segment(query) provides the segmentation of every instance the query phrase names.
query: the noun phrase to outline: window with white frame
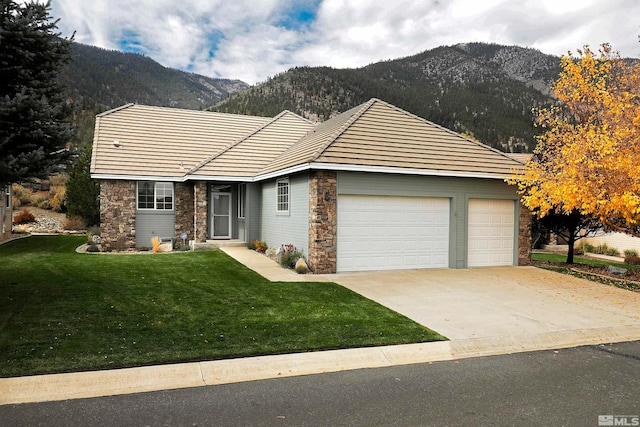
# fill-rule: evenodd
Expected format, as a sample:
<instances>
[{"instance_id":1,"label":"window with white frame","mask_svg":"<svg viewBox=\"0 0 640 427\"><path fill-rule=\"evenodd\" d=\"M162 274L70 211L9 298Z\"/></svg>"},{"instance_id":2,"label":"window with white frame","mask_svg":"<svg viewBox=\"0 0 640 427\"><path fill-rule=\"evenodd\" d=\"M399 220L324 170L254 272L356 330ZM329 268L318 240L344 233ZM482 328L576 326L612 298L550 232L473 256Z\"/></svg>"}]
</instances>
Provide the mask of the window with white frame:
<instances>
[{"instance_id":1,"label":"window with white frame","mask_svg":"<svg viewBox=\"0 0 640 427\"><path fill-rule=\"evenodd\" d=\"M290 195L290 187L288 178L276 180L276 193L277 197L276 204L276 211L279 213L289 213Z\"/></svg>"},{"instance_id":2,"label":"window with white frame","mask_svg":"<svg viewBox=\"0 0 640 427\"><path fill-rule=\"evenodd\" d=\"M238 211L238 218L240 219L244 219L245 217L245 202L246 188L246 184L239 184L238 187L237 197L238 197L237 201Z\"/></svg>"},{"instance_id":3,"label":"window with white frame","mask_svg":"<svg viewBox=\"0 0 640 427\"><path fill-rule=\"evenodd\" d=\"M140 181L137 185L137 208L140 210L173 210L174 206L174 192L173 183L169 182Z\"/></svg>"},{"instance_id":4,"label":"window with white frame","mask_svg":"<svg viewBox=\"0 0 640 427\"><path fill-rule=\"evenodd\" d=\"M5 203L5 207L10 208L12 199L11 185L8 185L5 189L5 196L6 198Z\"/></svg>"}]
</instances>

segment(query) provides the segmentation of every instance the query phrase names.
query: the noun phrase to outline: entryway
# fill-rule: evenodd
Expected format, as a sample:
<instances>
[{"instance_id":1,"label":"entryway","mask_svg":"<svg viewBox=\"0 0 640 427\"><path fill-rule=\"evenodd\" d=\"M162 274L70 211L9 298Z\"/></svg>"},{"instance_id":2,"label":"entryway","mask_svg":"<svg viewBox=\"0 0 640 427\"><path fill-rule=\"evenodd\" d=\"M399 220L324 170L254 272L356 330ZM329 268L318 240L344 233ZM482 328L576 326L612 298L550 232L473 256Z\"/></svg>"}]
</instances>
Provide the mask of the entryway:
<instances>
[{"instance_id":1,"label":"entryway","mask_svg":"<svg viewBox=\"0 0 640 427\"><path fill-rule=\"evenodd\" d=\"M211 225L210 227L212 239L230 239L232 235L232 226L231 203L232 192L219 192L215 190L211 192Z\"/></svg>"}]
</instances>

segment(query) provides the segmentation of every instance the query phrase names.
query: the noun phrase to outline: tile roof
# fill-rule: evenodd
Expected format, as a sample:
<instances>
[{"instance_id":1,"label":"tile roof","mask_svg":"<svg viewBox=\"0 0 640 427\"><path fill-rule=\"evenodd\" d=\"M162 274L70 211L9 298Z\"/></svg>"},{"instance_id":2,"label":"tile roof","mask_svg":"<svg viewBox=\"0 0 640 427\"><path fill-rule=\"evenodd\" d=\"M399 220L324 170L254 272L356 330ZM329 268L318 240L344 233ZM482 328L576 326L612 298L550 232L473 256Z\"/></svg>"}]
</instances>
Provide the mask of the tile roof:
<instances>
[{"instance_id":1,"label":"tile roof","mask_svg":"<svg viewBox=\"0 0 640 427\"><path fill-rule=\"evenodd\" d=\"M250 116L129 104L124 106L98 115L96 121L91 169L92 174L103 175L118 175L180 177L211 154L221 150L244 135L261 127L274 119Z\"/></svg>"},{"instance_id":2,"label":"tile roof","mask_svg":"<svg viewBox=\"0 0 640 427\"><path fill-rule=\"evenodd\" d=\"M262 170L262 175L308 163L316 163L336 167L343 166L368 168L399 168L437 174L443 172L466 175L508 176L514 168L518 168L522 165L503 153L481 143L474 141L378 99L372 100L335 117L317 127Z\"/></svg>"},{"instance_id":3,"label":"tile roof","mask_svg":"<svg viewBox=\"0 0 640 427\"><path fill-rule=\"evenodd\" d=\"M124 179L157 178L210 180L221 179L257 180L308 168L344 170L354 170L478 177L503 178L522 166L520 162L499 151L374 98L317 126L287 110L274 118L270 118L145 106L131 104L97 115L91 172L97 178L115 177Z\"/></svg>"}]
</instances>

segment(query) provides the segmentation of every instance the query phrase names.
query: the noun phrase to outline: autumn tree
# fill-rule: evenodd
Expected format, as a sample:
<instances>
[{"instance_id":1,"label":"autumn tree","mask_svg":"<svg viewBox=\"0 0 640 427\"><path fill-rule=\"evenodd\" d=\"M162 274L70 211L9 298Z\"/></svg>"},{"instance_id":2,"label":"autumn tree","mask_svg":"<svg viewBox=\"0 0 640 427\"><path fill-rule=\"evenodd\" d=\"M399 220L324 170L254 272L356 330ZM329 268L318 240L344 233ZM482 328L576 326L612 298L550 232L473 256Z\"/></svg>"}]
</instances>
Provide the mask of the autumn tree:
<instances>
[{"instance_id":1,"label":"autumn tree","mask_svg":"<svg viewBox=\"0 0 640 427\"><path fill-rule=\"evenodd\" d=\"M56 22L49 19L49 4L31 2L21 5L12 0L0 0L0 186L34 177L43 177L51 173L53 167L60 165L66 154L64 149L71 136L70 126L67 121L71 111L64 89L58 81L59 70L69 61L70 40L64 39L56 32Z\"/></svg>"},{"instance_id":2,"label":"autumn tree","mask_svg":"<svg viewBox=\"0 0 640 427\"><path fill-rule=\"evenodd\" d=\"M578 57L563 56L561 60L562 72L552 89L558 102L552 107L536 110L537 123L543 130L531 160L527 162L522 173L514 176L510 182L517 183L523 204L541 218L550 214L579 215L602 224L608 230L624 232L640 237L640 64L624 60L607 44L603 44L598 54L586 47L578 52Z\"/></svg>"}]
</instances>

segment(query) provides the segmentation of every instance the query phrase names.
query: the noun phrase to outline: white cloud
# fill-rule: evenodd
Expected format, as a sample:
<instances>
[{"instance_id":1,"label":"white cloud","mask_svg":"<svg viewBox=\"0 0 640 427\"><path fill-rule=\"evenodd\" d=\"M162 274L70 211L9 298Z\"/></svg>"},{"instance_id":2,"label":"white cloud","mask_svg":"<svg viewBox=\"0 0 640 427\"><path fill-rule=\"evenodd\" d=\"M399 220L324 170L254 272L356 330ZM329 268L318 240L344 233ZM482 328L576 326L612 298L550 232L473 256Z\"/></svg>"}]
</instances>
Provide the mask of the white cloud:
<instances>
[{"instance_id":1,"label":"white cloud","mask_svg":"<svg viewBox=\"0 0 640 427\"><path fill-rule=\"evenodd\" d=\"M640 29L631 17L640 15L640 3L635 0L585 0L575 1L539 0L535 2L524 0L428 0L321 0L315 21L302 23L300 27L280 24L284 17L297 7L307 7L316 0L207 0L182 0L178 2L170 0L52 0L52 16L60 19L59 28L66 36L76 31L76 41L120 51L127 42L165 66L189 70L216 77L237 78L254 84L296 65L326 65L336 67L357 67L381 60L410 55L445 44L478 41L535 47L545 52L559 55L588 44L595 48L603 42L609 42L625 56L640 57L640 47L636 39Z\"/></svg>"}]
</instances>

